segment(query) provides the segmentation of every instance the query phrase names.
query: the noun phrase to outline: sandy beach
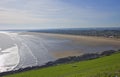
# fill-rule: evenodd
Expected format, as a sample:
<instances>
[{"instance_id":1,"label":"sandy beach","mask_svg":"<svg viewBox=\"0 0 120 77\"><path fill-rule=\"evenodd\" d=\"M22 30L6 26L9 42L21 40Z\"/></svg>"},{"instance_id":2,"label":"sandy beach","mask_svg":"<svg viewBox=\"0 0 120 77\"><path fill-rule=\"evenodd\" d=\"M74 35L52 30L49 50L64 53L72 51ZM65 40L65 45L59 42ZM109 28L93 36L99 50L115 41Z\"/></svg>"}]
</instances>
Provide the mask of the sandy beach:
<instances>
[{"instance_id":1,"label":"sandy beach","mask_svg":"<svg viewBox=\"0 0 120 77\"><path fill-rule=\"evenodd\" d=\"M30 32L4 32L0 33L1 38L0 45L0 60L2 60L1 64L0 62L0 67L2 67L6 69L1 69L1 71L4 71L13 69L17 69L26 67L31 66L42 65L47 62L49 61L53 61L59 58L61 58L71 56L79 56L86 53L100 53L107 50L116 50L120 49L120 41L119 39L109 38L98 37L84 36L71 35L63 34L54 34L48 33ZM16 48L13 48L14 45L15 46L16 44ZM8 57L12 55L14 56L12 57ZM12 46L12 49L11 48ZM15 60L17 61L14 61ZM9 63L11 64L8 64ZM6 67L8 68L5 68ZM8 69L9 68L11 69Z\"/></svg>"},{"instance_id":2,"label":"sandy beach","mask_svg":"<svg viewBox=\"0 0 120 77\"><path fill-rule=\"evenodd\" d=\"M44 33L28 32L27 34L38 36L40 36L44 38L48 38L52 40L52 41L61 40L62 44L58 47L51 49L48 48L50 53L51 51L52 53L52 55L58 58L70 56L75 56L82 55L84 53L90 53L99 52L97 53L107 50L113 50L111 49L115 50L120 49L120 39L112 38L99 37L91 36L82 36L76 35L60 34ZM61 44L58 41L57 45ZM62 42L62 40L65 40L65 42Z\"/></svg>"}]
</instances>

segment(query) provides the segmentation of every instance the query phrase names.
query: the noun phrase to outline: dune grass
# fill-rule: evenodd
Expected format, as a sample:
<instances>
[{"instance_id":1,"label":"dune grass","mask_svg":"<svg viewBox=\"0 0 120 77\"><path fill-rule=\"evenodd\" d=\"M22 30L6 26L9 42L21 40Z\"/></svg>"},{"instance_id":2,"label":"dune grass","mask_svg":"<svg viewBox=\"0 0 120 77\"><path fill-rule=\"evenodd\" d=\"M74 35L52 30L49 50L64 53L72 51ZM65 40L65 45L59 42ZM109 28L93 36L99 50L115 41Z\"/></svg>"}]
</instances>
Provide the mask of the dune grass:
<instances>
[{"instance_id":1,"label":"dune grass","mask_svg":"<svg viewBox=\"0 0 120 77\"><path fill-rule=\"evenodd\" d=\"M15 74L6 76L4 77L120 77L120 53L117 53L110 56L106 56L101 58L85 61L79 62L67 64L63 64L55 66L53 66L45 68L34 70L29 71Z\"/></svg>"}]
</instances>

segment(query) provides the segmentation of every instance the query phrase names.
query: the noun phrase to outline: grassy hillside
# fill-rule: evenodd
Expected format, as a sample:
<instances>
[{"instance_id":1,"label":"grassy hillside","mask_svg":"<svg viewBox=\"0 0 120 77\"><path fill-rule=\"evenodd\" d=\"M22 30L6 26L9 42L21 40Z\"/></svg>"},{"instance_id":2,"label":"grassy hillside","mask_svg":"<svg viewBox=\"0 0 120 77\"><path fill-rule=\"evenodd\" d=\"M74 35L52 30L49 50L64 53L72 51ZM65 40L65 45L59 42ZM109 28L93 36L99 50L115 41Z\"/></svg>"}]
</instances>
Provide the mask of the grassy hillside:
<instances>
[{"instance_id":1,"label":"grassy hillside","mask_svg":"<svg viewBox=\"0 0 120 77\"><path fill-rule=\"evenodd\" d=\"M6 76L4 77L120 77L120 53L116 53L118 54L113 54L113 55L100 58L92 60L85 61L79 62L68 64L63 64L56 66L49 67L47 68L43 68L38 70L34 70L25 72L12 75Z\"/></svg>"}]
</instances>

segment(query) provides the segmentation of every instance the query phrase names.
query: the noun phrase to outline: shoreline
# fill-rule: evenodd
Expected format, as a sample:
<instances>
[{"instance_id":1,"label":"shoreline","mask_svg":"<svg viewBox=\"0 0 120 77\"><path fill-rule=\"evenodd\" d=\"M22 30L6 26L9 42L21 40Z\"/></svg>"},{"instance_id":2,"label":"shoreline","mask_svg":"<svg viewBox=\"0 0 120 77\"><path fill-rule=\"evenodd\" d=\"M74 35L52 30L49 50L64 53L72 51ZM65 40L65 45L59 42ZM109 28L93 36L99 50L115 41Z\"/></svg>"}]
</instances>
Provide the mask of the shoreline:
<instances>
[{"instance_id":1,"label":"shoreline","mask_svg":"<svg viewBox=\"0 0 120 77\"><path fill-rule=\"evenodd\" d=\"M63 34L51 33L39 33L42 34L46 34L44 35L48 34L56 36L65 37L84 37L97 38L95 39L99 38L104 39L115 40L119 40L120 42L120 38L113 38L115 37L111 38L100 36L94 36L82 35L69 34Z\"/></svg>"},{"instance_id":2,"label":"shoreline","mask_svg":"<svg viewBox=\"0 0 120 77\"><path fill-rule=\"evenodd\" d=\"M104 47L104 45L109 45L114 46L116 47L112 50L116 49L117 51L117 48L120 49L120 41L118 40L117 40L110 38L111 39L105 38L96 37L86 36L73 35L65 34L59 34L47 33L31 32L24 32L26 33L22 32L24 33L20 33L20 35L25 35L23 34L28 35L36 35L36 37L39 36L44 39L44 38L48 38L48 41L56 41L53 39L57 39L63 41L63 40L67 40L67 42L65 43L59 44L58 42L58 47L61 49L63 48L60 46L59 45L62 45L63 47L67 46L65 47L72 48L73 46L73 49L75 45L75 48L76 46L80 47L83 43L84 44L87 45L85 48L86 51L86 48L90 46L92 47L91 49L95 47L98 46ZM70 50L72 49L64 50L64 49L59 51L59 49L55 52L51 50L53 52L49 52L54 55L53 56L59 59L60 58L71 56L77 56L81 54L81 56L84 52L85 54L84 50L79 50L79 47L78 49L74 48L76 49ZM87 53L91 53L93 52L93 50L91 50L92 52L86 52ZM17 38L12 37L15 39ZM82 47L83 49L84 45ZM109 47L108 50L110 50ZM101 50L100 50L101 52L103 51ZM10 34L9 36L11 37ZM89 50L89 48L87 49ZM99 53L99 50L98 51Z\"/></svg>"},{"instance_id":3,"label":"shoreline","mask_svg":"<svg viewBox=\"0 0 120 77\"><path fill-rule=\"evenodd\" d=\"M18 51L18 45L13 43L14 44L9 47L3 50L4 52L9 53L5 55L8 55L8 58L10 54L11 55L16 55L16 60L14 66L8 66L10 67L6 66L3 66L4 70L0 70L1 71L5 72L3 71L9 71L14 70L19 63L20 57ZM5 36L9 37L10 41L14 41L14 39L11 33L7 32L0 32L0 33L5 35ZM13 59L15 58L11 58L9 59ZM8 52L8 50L9 50L9 51ZM2 52L2 51L1 50L1 52ZM10 52L11 51L13 52ZM4 55L4 54L3 53L3 55ZM12 56L12 57L13 57L14 56ZM9 63L9 60L8 61ZM7 63L7 62L6 61L6 63ZM14 63L14 62L13 61L13 63ZM5 65L5 64L4 63L4 65Z\"/></svg>"},{"instance_id":4,"label":"shoreline","mask_svg":"<svg viewBox=\"0 0 120 77\"><path fill-rule=\"evenodd\" d=\"M66 50L58 48L59 49L55 51L51 51L53 52L53 56L57 57L58 58L69 56L75 56L75 55L77 56L79 54L83 54L84 52L88 52L88 49L87 51L86 46L89 50L90 48L94 50L89 51L89 52L93 51L94 53L94 51L99 52L103 52L101 51L107 50L114 49L112 50L117 49L115 50L120 49L120 41L113 38L98 37L94 36L84 36L78 35L62 34L48 33L32 32L22 32L24 33L20 33L20 35L33 35L47 39L47 38L53 41L57 39L58 40L62 41L66 40L64 41L66 42L62 43L62 48L65 46L71 49ZM97 49L95 48L98 47ZM106 48L109 47L111 48ZM59 46L59 43L58 44ZM84 46L85 44L85 47ZM83 48L80 48L81 47ZM101 49L102 48L104 49ZM99 49L101 50L98 50Z\"/></svg>"},{"instance_id":5,"label":"shoreline","mask_svg":"<svg viewBox=\"0 0 120 77\"><path fill-rule=\"evenodd\" d=\"M120 50L115 51L113 50L107 50L109 51L104 51L101 53L93 53L89 54L91 53L84 54L80 56L73 56L62 58L60 58L54 61L50 61L46 63L43 65L39 66L35 66L23 68L21 68L17 70L15 70L3 72L0 73L0 76L5 76L13 74L20 73L32 70L42 69L45 68L59 65L67 63L67 64L75 62L80 62L85 61L92 60L100 58L107 56L109 56L115 54L120 53Z\"/></svg>"},{"instance_id":6,"label":"shoreline","mask_svg":"<svg viewBox=\"0 0 120 77\"><path fill-rule=\"evenodd\" d=\"M73 38L77 37L75 38L85 37L83 38L87 37L86 38L88 37L90 38L103 39L112 40L116 40L120 41L120 38L113 38L115 37L111 38L100 36L92 36L82 35L68 34L54 33L50 33L36 32L26 32L24 33L26 33L30 34L28 33L32 34L31 33L35 34L39 34L44 35L56 37L67 38L73 37L71 38L75 37ZM19 34L25 35L23 34L24 32Z\"/></svg>"}]
</instances>

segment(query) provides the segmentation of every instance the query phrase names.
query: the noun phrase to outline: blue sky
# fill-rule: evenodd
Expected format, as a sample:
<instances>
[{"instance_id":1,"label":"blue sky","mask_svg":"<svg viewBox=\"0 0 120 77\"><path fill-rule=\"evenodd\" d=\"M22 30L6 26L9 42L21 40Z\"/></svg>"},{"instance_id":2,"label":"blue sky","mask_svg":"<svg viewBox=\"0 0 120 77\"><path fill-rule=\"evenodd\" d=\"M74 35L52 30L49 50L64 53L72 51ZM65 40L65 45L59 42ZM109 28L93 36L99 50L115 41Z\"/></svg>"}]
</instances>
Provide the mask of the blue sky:
<instances>
[{"instance_id":1,"label":"blue sky","mask_svg":"<svg viewBox=\"0 0 120 77\"><path fill-rule=\"evenodd\" d=\"M79 28L96 27L120 27L120 0L0 0L0 29L39 29L58 28Z\"/></svg>"}]
</instances>

